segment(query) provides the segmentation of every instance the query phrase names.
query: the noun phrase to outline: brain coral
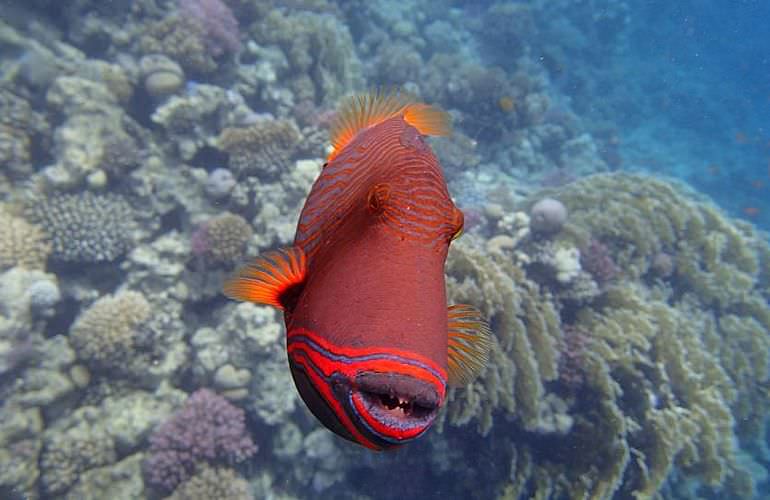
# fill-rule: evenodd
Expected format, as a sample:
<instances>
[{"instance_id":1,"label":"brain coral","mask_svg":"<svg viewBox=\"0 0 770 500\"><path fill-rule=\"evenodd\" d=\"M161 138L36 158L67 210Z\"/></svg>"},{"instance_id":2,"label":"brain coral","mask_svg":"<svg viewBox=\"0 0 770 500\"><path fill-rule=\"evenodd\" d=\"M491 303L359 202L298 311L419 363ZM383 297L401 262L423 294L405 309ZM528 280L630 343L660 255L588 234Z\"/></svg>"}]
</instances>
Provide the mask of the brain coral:
<instances>
[{"instance_id":1,"label":"brain coral","mask_svg":"<svg viewBox=\"0 0 770 500\"><path fill-rule=\"evenodd\" d=\"M124 198L115 194L98 195L88 192L77 194L59 194L51 197L32 200L27 205L27 215L30 220L42 227L49 237L53 249L52 257L61 261L84 262L99 262L115 260L127 250L132 242L135 223L133 210Z\"/></svg>"},{"instance_id":2,"label":"brain coral","mask_svg":"<svg viewBox=\"0 0 770 500\"><path fill-rule=\"evenodd\" d=\"M265 175L276 176L289 169L292 156L299 144L301 137L299 131L292 121L284 120L261 120L248 127L235 127L223 129L218 141L219 147L229 155L229 165L239 178L246 175Z\"/></svg>"},{"instance_id":3,"label":"brain coral","mask_svg":"<svg viewBox=\"0 0 770 500\"><path fill-rule=\"evenodd\" d=\"M594 238L602 241L620 274L601 293L585 301L562 301L548 290L552 286L507 260L475 250L467 242L453 246L448 261L448 293L453 300L474 302L490 317L497 339L490 366L469 388L451 391L445 421L456 426L475 422L482 434L491 433L501 455L511 460L503 482L490 481L490 493L513 498L536 495L541 498L649 498L660 494L674 472L698 483L718 496L751 497L754 486L750 475L738 459L741 445L748 445L761 434L770 408L767 391L756 389L768 383L770 360L770 292L766 284L770 275L770 247L765 236L743 222L730 220L715 207L688 194L683 188L649 177L616 174L590 177L568 186L535 195L558 197L570 211L570 221L559 235L560 243L578 247ZM661 251L676 259L675 270L663 279L650 265ZM579 353L561 353L568 343L564 332L577 330L585 334ZM561 383L560 370L567 365L579 375L580 385ZM571 422L555 433L551 421ZM548 410L540 402L562 400ZM561 356L569 356L570 363L560 363Z\"/></svg>"},{"instance_id":4,"label":"brain coral","mask_svg":"<svg viewBox=\"0 0 770 500\"><path fill-rule=\"evenodd\" d=\"M20 266L30 269L43 269L51 249L50 245L46 240L44 233L38 226L29 223L23 219L11 216L0 211L0 271L15 266Z\"/></svg>"},{"instance_id":5,"label":"brain coral","mask_svg":"<svg viewBox=\"0 0 770 500\"><path fill-rule=\"evenodd\" d=\"M77 318L70 331L70 340L79 358L95 369L113 370L122 368L132 359L139 328L150 317L150 305L141 293L133 291L124 291L111 296L105 296L96 301Z\"/></svg>"}]
</instances>

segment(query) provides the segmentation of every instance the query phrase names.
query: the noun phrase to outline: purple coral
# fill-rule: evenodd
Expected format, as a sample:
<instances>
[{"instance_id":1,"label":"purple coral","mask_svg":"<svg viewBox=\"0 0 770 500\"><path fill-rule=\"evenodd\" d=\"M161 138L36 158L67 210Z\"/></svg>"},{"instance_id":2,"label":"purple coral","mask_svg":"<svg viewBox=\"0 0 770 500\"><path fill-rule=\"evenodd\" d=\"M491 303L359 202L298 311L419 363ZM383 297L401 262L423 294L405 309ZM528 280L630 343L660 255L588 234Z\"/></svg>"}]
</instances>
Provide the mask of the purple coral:
<instances>
[{"instance_id":1,"label":"purple coral","mask_svg":"<svg viewBox=\"0 0 770 500\"><path fill-rule=\"evenodd\" d=\"M145 463L147 478L152 485L170 491L193 475L198 464L202 462L214 465L218 462L232 463L241 461L253 455L257 450L245 427L245 416L243 410L234 406L221 396L207 389L200 389L190 396L183 407L168 420L159 426L150 437L149 456Z\"/></svg>"},{"instance_id":2,"label":"purple coral","mask_svg":"<svg viewBox=\"0 0 770 500\"><path fill-rule=\"evenodd\" d=\"M599 285L604 285L613 279L619 274L619 270L611 256L608 247L596 239L592 239L585 247L580 249L580 259L581 267L590 274Z\"/></svg>"},{"instance_id":3,"label":"purple coral","mask_svg":"<svg viewBox=\"0 0 770 500\"><path fill-rule=\"evenodd\" d=\"M200 24L205 31L207 48L214 57L218 56L226 52L237 52L241 48L238 22L230 8L221 0L179 0L179 6L180 14Z\"/></svg>"},{"instance_id":4,"label":"purple coral","mask_svg":"<svg viewBox=\"0 0 770 500\"><path fill-rule=\"evenodd\" d=\"M571 325L566 325L563 329L563 338L561 344L559 363L559 379L563 384L572 389L576 389L583 384L585 376L583 366L586 348L590 335L583 329L577 326Z\"/></svg>"}]
</instances>

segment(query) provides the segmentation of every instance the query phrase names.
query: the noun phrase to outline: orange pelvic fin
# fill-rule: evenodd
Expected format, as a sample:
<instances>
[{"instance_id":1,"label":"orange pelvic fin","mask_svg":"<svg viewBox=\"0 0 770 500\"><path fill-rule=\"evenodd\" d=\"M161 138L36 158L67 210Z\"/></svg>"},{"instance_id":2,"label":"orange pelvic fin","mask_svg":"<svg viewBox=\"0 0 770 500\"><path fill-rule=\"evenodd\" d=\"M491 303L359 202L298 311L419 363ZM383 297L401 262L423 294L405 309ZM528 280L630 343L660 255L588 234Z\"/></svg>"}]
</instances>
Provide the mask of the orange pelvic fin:
<instances>
[{"instance_id":1,"label":"orange pelvic fin","mask_svg":"<svg viewBox=\"0 0 770 500\"><path fill-rule=\"evenodd\" d=\"M300 247L294 246L269 252L256 258L254 262L239 269L225 284L223 290L224 294L233 299L237 300L254 302L260 304L271 305L282 310L286 308L289 297L294 297L298 287L305 281L307 270L307 260L304 252Z\"/></svg>"},{"instance_id":2,"label":"orange pelvic fin","mask_svg":"<svg viewBox=\"0 0 770 500\"><path fill-rule=\"evenodd\" d=\"M480 312L474 306L463 304L448 306L448 384L455 387L465 386L478 376L487 363L490 349L492 344L491 332L487 323L483 319Z\"/></svg>"}]
</instances>

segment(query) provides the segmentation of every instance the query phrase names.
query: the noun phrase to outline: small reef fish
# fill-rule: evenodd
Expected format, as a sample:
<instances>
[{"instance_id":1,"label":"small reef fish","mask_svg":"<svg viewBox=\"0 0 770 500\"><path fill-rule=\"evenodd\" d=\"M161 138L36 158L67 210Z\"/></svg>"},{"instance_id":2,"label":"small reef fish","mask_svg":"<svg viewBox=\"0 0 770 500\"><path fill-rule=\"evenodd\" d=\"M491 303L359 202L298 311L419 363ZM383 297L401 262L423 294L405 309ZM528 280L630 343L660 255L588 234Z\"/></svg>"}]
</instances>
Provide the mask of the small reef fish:
<instances>
[{"instance_id":1,"label":"small reef fish","mask_svg":"<svg viewBox=\"0 0 770 500\"><path fill-rule=\"evenodd\" d=\"M374 450L390 449L421 436L432 424L445 400L447 385L460 386L469 383L487 363L491 334L479 311L469 305L447 305L444 268L449 245L462 231L464 216L450 198L441 166L423 136L450 133L449 115L435 107L418 102L404 93L376 91L350 98L341 107L331 127L332 150L302 209L293 246L266 253L238 271L224 286L224 293L233 299L271 305L284 311L289 363L297 390L317 419L337 435Z\"/></svg>"},{"instance_id":2,"label":"small reef fish","mask_svg":"<svg viewBox=\"0 0 770 500\"><path fill-rule=\"evenodd\" d=\"M761 210L757 207L752 206L748 206L743 208L743 211L746 216L751 217L755 217L759 215L760 211Z\"/></svg>"}]
</instances>

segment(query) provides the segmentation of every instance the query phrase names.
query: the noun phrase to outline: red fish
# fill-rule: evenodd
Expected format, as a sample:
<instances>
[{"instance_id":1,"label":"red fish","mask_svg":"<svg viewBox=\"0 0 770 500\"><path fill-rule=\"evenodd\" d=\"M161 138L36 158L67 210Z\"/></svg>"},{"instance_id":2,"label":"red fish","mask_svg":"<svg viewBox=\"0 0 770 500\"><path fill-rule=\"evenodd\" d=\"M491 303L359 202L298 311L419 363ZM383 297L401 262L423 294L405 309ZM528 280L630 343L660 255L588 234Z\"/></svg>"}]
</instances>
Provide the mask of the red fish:
<instances>
[{"instance_id":1,"label":"red fish","mask_svg":"<svg viewBox=\"0 0 770 500\"><path fill-rule=\"evenodd\" d=\"M375 92L352 98L342 106L331 127L333 149L302 210L293 246L267 253L237 272L225 285L224 292L231 298L272 305L284 311L289 362L297 390L314 415L330 430L349 440L375 450L391 448L420 437L432 424L445 399L447 384L462 385L472 380L486 364L491 335L479 312L470 305L446 306L444 266L450 242L463 231L463 215L450 198L441 167L423 136L449 134L449 115L434 107L415 101L404 94Z\"/></svg>"}]
</instances>

